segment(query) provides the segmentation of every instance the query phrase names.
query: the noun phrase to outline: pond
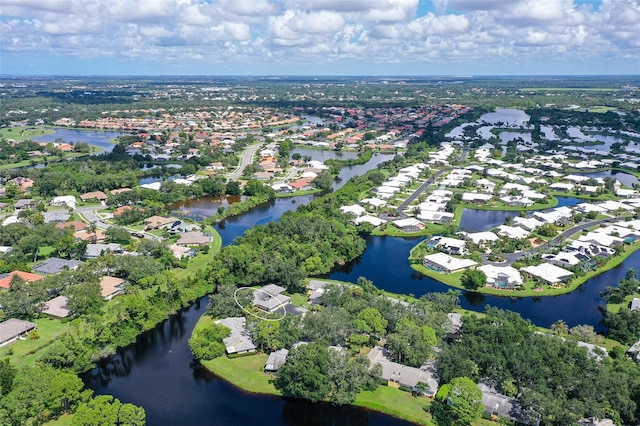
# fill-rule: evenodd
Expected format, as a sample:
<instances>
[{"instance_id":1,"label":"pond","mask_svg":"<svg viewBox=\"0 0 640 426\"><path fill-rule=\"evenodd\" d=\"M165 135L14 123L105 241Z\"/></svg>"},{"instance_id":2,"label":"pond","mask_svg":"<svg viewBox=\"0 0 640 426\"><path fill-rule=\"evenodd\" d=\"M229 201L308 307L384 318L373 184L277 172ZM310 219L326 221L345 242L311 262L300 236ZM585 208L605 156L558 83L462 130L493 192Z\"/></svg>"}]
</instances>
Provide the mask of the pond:
<instances>
[{"instance_id":1,"label":"pond","mask_svg":"<svg viewBox=\"0 0 640 426\"><path fill-rule=\"evenodd\" d=\"M523 110L515 109L497 109L493 112L484 114L480 117L478 121L487 123L492 124L502 124L518 126L526 124L529 120L530 116L527 115Z\"/></svg>"},{"instance_id":2,"label":"pond","mask_svg":"<svg viewBox=\"0 0 640 426\"><path fill-rule=\"evenodd\" d=\"M47 128L47 130L55 130L55 133L51 134L47 134L33 138L34 141L41 142L54 142L59 138L68 143L87 142L89 145L101 148L101 152L111 152L115 145L110 141L113 139L128 134L121 132L100 131L57 128L51 129Z\"/></svg>"},{"instance_id":3,"label":"pond","mask_svg":"<svg viewBox=\"0 0 640 426\"><path fill-rule=\"evenodd\" d=\"M358 157L358 152L348 151L324 150L304 148L296 148L290 151L290 156L297 153L301 155L302 157L307 156L311 157L312 160L321 161L323 162L329 159L336 159L345 160L354 159Z\"/></svg>"},{"instance_id":4,"label":"pond","mask_svg":"<svg viewBox=\"0 0 640 426\"><path fill-rule=\"evenodd\" d=\"M615 170L611 170L607 171L590 173L586 173L582 175L587 176L593 178L599 178L612 177L616 179L625 186L629 188L632 188L634 184L640 184L640 180L636 176L632 174Z\"/></svg>"}]
</instances>

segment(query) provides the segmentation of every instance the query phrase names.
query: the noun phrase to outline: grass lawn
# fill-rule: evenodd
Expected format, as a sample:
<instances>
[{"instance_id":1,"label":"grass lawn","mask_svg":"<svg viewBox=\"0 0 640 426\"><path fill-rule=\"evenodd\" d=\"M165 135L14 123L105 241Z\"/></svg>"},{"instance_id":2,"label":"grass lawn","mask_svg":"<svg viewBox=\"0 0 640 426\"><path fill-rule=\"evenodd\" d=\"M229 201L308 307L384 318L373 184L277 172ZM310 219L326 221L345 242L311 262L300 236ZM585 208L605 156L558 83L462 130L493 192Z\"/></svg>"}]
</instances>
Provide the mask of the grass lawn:
<instances>
[{"instance_id":1,"label":"grass lawn","mask_svg":"<svg viewBox=\"0 0 640 426\"><path fill-rule=\"evenodd\" d=\"M380 386L374 391L365 391L360 393L356 398L354 405L385 413L420 425L435 425L431 420L431 416L428 411L428 407L432 403L432 399L421 397L413 397L410 393L386 386Z\"/></svg>"},{"instance_id":2,"label":"grass lawn","mask_svg":"<svg viewBox=\"0 0 640 426\"><path fill-rule=\"evenodd\" d=\"M30 139L46 134L52 134L56 131L49 129L46 130L38 127L28 126L26 127L14 127L4 128L0 129L0 137L8 139L12 139L20 141Z\"/></svg>"},{"instance_id":3,"label":"grass lawn","mask_svg":"<svg viewBox=\"0 0 640 426\"><path fill-rule=\"evenodd\" d=\"M185 270L177 268L173 270L177 278L185 278L190 274L204 267L208 262L212 260L213 255L221 250L222 244L222 239L220 234L211 226L207 226L202 232L210 232L213 238L209 246L209 253L201 253L190 259Z\"/></svg>"},{"instance_id":4,"label":"grass lawn","mask_svg":"<svg viewBox=\"0 0 640 426\"><path fill-rule=\"evenodd\" d=\"M628 308L632 302L633 298L637 298L640 297L640 293L636 292L636 293L626 296L622 302L620 303L607 303L606 307L606 311L609 312L614 313L618 313L623 306Z\"/></svg>"},{"instance_id":5,"label":"grass lawn","mask_svg":"<svg viewBox=\"0 0 640 426\"><path fill-rule=\"evenodd\" d=\"M55 420L50 421L46 423L44 423L44 426L70 426L73 418L73 414L65 414Z\"/></svg>"},{"instance_id":6,"label":"grass lawn","mask_svg":"<svg viewBox=\"0 0 640 426\"><path fill-rule=\"evenodd\" d=\"M49 258L55 249L53 246L40 246L38 252L38 258Z\"/></svg>"},{"instance_id":7,"label":"grass lawn","mask_svg":"<svg viewBox=\"0 0 640 426\"><path fill-rule=\"evenodd\" d=\"M217 375L243 390L255 393L274 395L281 395L271 382L273 376L264 373L264 366L268 357L268 354L257 354L255 355L231 359L224 356L208 361L202 361L202 365Z\"/></svg>"},{"instance_id":8,"label":"grass lawn","mask_svg":"<svg viewBox=\"0 0 640 426\"><path fill-rule=\"evenodd\" d=\"M296 306L304 306L307 302L308 299L306 295L296 293L296 294L291 295L290 303Z\"/></svg>"},{"instance_id":9,"label":"grass lawn","mask_svg":"<svg viewBox=\"0 0 640 426\"><path fill-rule=\"evenodd\" d=\"M38 331L41 338L34 340L19 340L7 346L0 348L0 358L9 357L12 364L18 367L28 365L32 365L41 354L40 351L48 346L52 343L60 336L73 330L72 322L62 323L60 320L47 317L37 319L34 321L38 326Z\"/></svg>"},{"instance_id":10,"label":"grass lawn","mask_svg":"<svg viewBox=\"0 0 640 426\"><path fill-rule=\"evenodd\" d=\"M296 191L289 193L277 193L274 198L290 198L300 196L309 195L319 193L323 190L315 188L317 189L306 190Z\"/></svg>"}]
</instances>

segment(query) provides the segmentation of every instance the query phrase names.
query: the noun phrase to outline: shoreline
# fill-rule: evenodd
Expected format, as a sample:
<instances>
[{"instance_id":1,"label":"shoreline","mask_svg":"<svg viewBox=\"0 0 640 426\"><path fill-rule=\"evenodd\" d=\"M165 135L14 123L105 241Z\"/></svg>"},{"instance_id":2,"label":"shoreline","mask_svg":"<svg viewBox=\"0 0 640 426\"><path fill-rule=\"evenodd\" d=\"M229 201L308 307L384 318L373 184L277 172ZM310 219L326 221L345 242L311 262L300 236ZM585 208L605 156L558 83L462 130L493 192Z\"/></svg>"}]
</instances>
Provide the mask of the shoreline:
<instances>
[{"instance_id":1,"label":"shoreline","mask_svg":"<svg viewBox=\"0 0 640 426\"><path fill-rule=\"evenodd\" d=\"M517 298L555 296L570 293L579 288L582 284L595 277L622 264L627 258L640 249L640 240L628 247L626 251L622 254L611 258L600 268L577 278L568 285L553 288L545 284L546 288L541 291L536 291L531 289L519 290L508 290L498 289L491 287L482 287L475 290L469 290L463 287L460 283L460 278L464 272L450 274L445 274L429 270L422 265L422 263L416 264L410 263L410 267L414 270L428 277L453 288L468 291L495 296L500 296ZM413 247L416 248L420 243ZM450 279L445 278L450 277Z\"/></svg>"}]
</instances>

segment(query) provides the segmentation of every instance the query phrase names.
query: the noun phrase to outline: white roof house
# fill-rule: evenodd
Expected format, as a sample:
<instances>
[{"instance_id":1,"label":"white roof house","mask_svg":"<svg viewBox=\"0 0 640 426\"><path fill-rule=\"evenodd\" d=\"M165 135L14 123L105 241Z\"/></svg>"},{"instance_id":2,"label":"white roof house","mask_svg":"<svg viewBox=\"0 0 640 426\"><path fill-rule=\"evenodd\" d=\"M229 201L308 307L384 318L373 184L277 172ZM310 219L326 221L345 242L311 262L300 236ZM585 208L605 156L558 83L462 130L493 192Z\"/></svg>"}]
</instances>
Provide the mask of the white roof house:
<instances>
[{"instance_id":1,"label":"white roof house","mask_svg":"<svg viewBox=\"0 0 640 426\"><path fill-rule=\"evenodd\" d=\"M68 196L57 196L52 199L49 204L52 206L57 206L61 207L66 206L70 208L75 208L77 204L77 201L75 196L70 195Z\"/></svg>"},{"instance_id":2,"label":"white roof house","mask_svg":"<svg viewBox=\"0 0 640 426\"><path fill-rule=\"evenodd\" d=\"M405 219L401 219L393 221L393 225L407 232L416 232L422 229L426 226L419 220L414 218L407 218Z\"/></svg>"},{"instance_id":3,"label":"white roof house","mask_svg":"<svg viewBox=\"0 0 640 426\"><path fill-rule=\"evenodd\" d=\"M366 214L366 209L363 207L357 204L352 204L354 205L344 206L340 207L339 209L342 213L349 214L350 214L357 217Z\"/></svg>"},{"instance_id":4,"label":"white roof house","mask_svg":"<svg viewBox=\"0 0 640 426\"><path fill-rule=\"evenodd\" d=\"M422 210L417 216L418 219L423 221L435 223L442 223L440 224L447 223L454 218L454 214L447 212L442 212L430 211Z\"/></svg>"},{"instance_id":5,"label":"white roof house","mask_svg":"<svg viewBox=\"0 0 640 426\"><path fill-rule=\"evenodd\" d=\"M513 218L513 223L518 226L528 231L532 231L543 225L543 222L539 221L532 217L525 218L517 216Z\"/></svg>"},{"instance_id":6,"label":"white roof house","mask_svg":"<svg viewBox=\"0 0 640 426\"><path fill-rule=\"evenodd\" d=\"M400 189L401 188L383 185L377 188L377 193L380 194L394 194L400 190Z\"/></svg>"},{"instance_id":7,"label":"white roof house","mask_svg":"<svg viewBox=\"0 0 640 426\"><path fill-rule=\"evenodd\" d=\"M487 286L499 288L515 288L521 286L523 283L520 272L516 269L510 266L496 266L489 264L478 267L477 269L485 273L487 277Z\"/></svg>"},{"instance_id":8,"label":"white roof house","mask_svg":"<svg viewBox=\"0 0 640 426\"><path fill-rule=\"evenodd\" d=\"M525 272L534 277L536 277L550 284L557 284L566 281L574 273L550 263L545 263L533 266L529 266L521 268L521 271Z\"/></svg>"},{"instance_id":9,"label":"white roof house","mask_svg":"<svg viewBox=\"0 0 640 426\"><path fill-rule=\"evenodd\" d=\"M544 222L551 223L555 223L563 219L568 219L572 217L572 209L565 206L548 211L544 212L537 211L533 213L534 216Z\"/></svg>"},{"instance_id":10,"label":"white roof house","mask_svg":"<svg viewBox=\"0 0 640 426\"><path fill-rule=\"evenodd\" d=\"M467 238L471 239L474 244L479 244L483 242L492 242L500 239L495 233L489 231L485 231L483 232L467 233L466 236Z\"/></svg>"},{"instance_id":11,"label":"white roof house","mask_svg":"<svg viewBox=\"0 0 640 426\"><path fill-rule=\"evenodd\" d=\"M510 238L519 239L526 238L530 233L530 232L519 227L510 226L506 225L500 225L497 229L497 234L503 236Z\"/></svg>"},{"instance_id":12,"label":"white roof house","mask_svg":"<svg viewBox=\"0 0 640 426\"><path fill-rule=\"evenodd\" d=\"M624 243L624 240L621 238L605 234L606 233L590 232L585 235L579 236L578 241L593 243L603 246L607 247L611 247L615 245L620 245Z\"/></svg>"},{"instance_id":13,"label":"white roof house","mask_svg":"<svg viewBox=\"0 0 640 426\"><path fill-rule=\"evenodd\" d=\"M548 187L550 188L559 191L568 192L574 189L575 185L570 183L561 183L557 182L559 183L553 183Z\"/></svg>"},{"instance_id":14,"label":"white roof house","mask_svg":"<svg viewBox=\"0 0 640 426\"><path fill-rule=\"evenodd\" d=\"M376 217L369 215L363 215L365 216L361 216L354 219L353 222L357 224L365 223L369 223L374 226L376 227L381 225L387 222L386 220Z\"/></svg>"},{"instance_id":15,"label":"white roof house","mask_svg":"<svg viewBox=\"0 0 640 426\"><path fill-rule=\"evenodd\" d=\"M493 198L493 194L484 193L466 192L462 194L462 200L466 202L478 202L489 201Z\"/></svg>"},{"instance_id":16,"label":"white roof house","mask_svg":"<svg viewBox=\"0 0 640 426\"><path fill-rule=\"evenodd\" d=\"M423 260L423 265L428 269L444 273L454 273L475 267L477 263L470 259L465 259L455 258L444 253L439 252L430 255L426 255Z\"/></svg>"},{"instance_id":17,"label":"white roof house","mask_svg":"<svg viewBox=\"0 0 640 426\"><path fill-rule=\"evenodd\" d=\"M362 202L362 203L371 205L372 206L377 208L386 206L387 202L383 200L376 198L366 198L360 201Z\"/></svg>"}]
</instances>

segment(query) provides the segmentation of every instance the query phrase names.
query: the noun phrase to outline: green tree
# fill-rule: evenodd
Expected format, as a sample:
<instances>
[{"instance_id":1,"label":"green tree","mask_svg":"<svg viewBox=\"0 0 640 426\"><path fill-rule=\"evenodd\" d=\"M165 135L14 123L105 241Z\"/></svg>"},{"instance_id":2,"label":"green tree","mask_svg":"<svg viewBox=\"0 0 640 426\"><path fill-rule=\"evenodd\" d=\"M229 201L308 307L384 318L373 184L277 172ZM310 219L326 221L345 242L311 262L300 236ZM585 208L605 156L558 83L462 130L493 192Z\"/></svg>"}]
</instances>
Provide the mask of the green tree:
<instances>
[{"instance_id":1,"label":"green tree","mask_svg":"<svg viewBox=\"0 0 640 426\"><path fill-rule=\"evenodd\" d=\"M331 378L329 374L329 353L327 347L316 343L310 343L293 349L288 353L287 361L280 369L274 384L277 389L280 390L283 396L304 399L314 402L320 401L326 398L331 390Z\"/></svg>"},{"instance_id":2,"label":"green tree","mask_svg":"<svg viewBox=\"0 0 640 426\"><path fill-rule=\"evenodd\" d=\"M561 319L560 319L556 321L551 325L551 330L557 334L566 334L569 332L569 328L565 321Z\"/></svg>"},{"instance_id":3,"label":"green tree","mask_svg":"<svg viewBox=\"0 0 640 426\"><path fill-rule=\"evenodd\" d=\"M144 408L130 404L124 404L118 399L110 395L99 395L84 403L80 404L71 421L71 426L144 426L146 423L146 414Z\"/></svg>"},{"instance_id":4,"label":"green tree","mask_svg":"<svg viewBox=\"0 0 640 426\"><path fill-rule=\"evenodd\" d=\"M229 181L226 186L225 193L229 195L237 196L242 194L242 190L238 181Z\"/></svg>"},{"instance_id":5,"label":"green tree","mask_svg":"<svg viewBox=\"0 0 640 426\"><path fill-rule=\"evenodd\" d=\"M130 244L132 238L130 232L126 228L118 226L111 226L105 231L106 241L110 243L116 243L124 245Z\"/></svg>"},{"instance_id":6,"label":"green tree","mask_svg":"<svg viewBox=\"0 0 640 426\"><path fill-rule=\"evenodd\" d=\"M329 170L324 170L318 174L313 181L316 187L324 191L327 191L331 189L333 184L333 176Z\"/></svg>"},{"instance_id":7,"label":"green tree","mask_svg":"<svg viewBox=\"0 0 640 426\"><path fill-rule=\"evenodd\" d=\"M260 348L266 351L272 351L277 350L283 347L280 341L280 331L281 325L280 321L261 321L256 324L255 331L253 334L253 340Z\"/></svg>"},{"instance_id":8,"label":"green tree","mask_svg":"<svg viewBox=\"0 0 640 426\"><path fill-rule=\"evenodd\" d=\"M101 287L96 277L91 277L92 279L82 283L71 285L62 293L68 297L68 308L77 316L88 314L93 314L98 313L105 301L101 293Z\"/></svg>"},{"instance_id":9,"label":"green tree","mask_svg":"<svg viewBox=\"0 0 640 426\"><path fill-rule=\"evenodd\" d=\"M16 368L11 365L8 358L0 361L0 397L4 396L11 391L16 373Z\"/></svg>"},{"instance_id":10,"label":"green tree","mask_svg":"<svg viewBox=\"0 0 640 426\"><path fill-rule=\"evenodd\" d=\"M486 285L487 280L487 276L483 271L476 269L467 269L461 277L461 283L466 289L471 290L475 290Z\"/></svg>"},{"instance_id":11,"label":"green tree","mask_svg":"<svg viewBox=\"0 0 640 426\"><path fill-rule=\"evenodd\" d=\"M195 329L191 337L188 342L190 348L195 358L199 360L210 360L218 357L224 355L226 347L222 340L232 332L229 328L212 322Z\"/></svg>"},{"instance_id":12,"label":"green tree","mask_svg":"<svg viewBox=\"0 0 640 426\"><path fill-rule=\"evenodd\" d=\"M379 310L372 307L368 307L359 312L354 322L356 330L362 332L372 334L381 335L385 334L388 322L385 318L383 318Z\"/></svg>"},{"instance_id":13,"label":"green tree","mask_svg":"<svg viewBox=\"0 0 640 426\"><path fill-rule=\"evenodd\" d=\"M449 409L452 415L452 425L457 426L466 426L471 424L482 416L484 409L482 402L482 393L474 381L466 377L459 377L452 380L450 384L451 386L448 396L448 401Z\"/></svg>"},{"instance_id":14,"label":"green tree","mask_svg":"<svg viewBox=\"0 0 640 426\"><path fill-rule=\"evenodd\" d=\"M22 367L15 376L12 389L0 402L0 408L6 410L8 426L37 425L74 410L77 405L87 399L90 395L90 391L82 391L83 383L75 374L58 370L48 366Z\"/></svg>"}]
</instances>

